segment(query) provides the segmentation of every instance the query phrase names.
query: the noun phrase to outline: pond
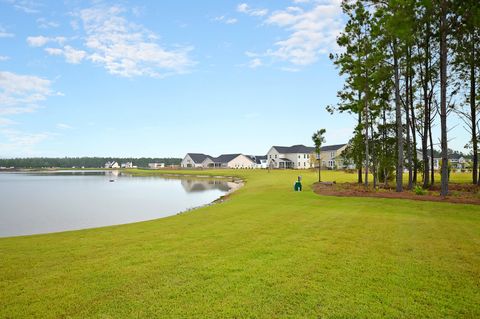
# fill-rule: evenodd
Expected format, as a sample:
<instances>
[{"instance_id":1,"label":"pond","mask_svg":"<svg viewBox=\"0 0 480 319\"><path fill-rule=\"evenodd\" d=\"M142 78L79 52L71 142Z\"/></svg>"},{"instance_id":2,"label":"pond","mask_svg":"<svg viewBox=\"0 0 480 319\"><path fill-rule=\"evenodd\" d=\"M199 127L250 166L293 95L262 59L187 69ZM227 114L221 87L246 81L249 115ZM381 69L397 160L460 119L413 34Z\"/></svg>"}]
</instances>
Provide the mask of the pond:
<instances>
[{"instance_id":1,"label":"pond","mask_svg":"<svg viewBox=\"0 0 480 319\"><path fill-rule=\"evenodd\" d=\"M183 211L210 203L239 185L224 179L205 179L158 177L136 177L116 171L56 171L41 173L0 173L0 237L36 234L90 228L149 220L174 215Z\"/></svg>"}]
</instances>

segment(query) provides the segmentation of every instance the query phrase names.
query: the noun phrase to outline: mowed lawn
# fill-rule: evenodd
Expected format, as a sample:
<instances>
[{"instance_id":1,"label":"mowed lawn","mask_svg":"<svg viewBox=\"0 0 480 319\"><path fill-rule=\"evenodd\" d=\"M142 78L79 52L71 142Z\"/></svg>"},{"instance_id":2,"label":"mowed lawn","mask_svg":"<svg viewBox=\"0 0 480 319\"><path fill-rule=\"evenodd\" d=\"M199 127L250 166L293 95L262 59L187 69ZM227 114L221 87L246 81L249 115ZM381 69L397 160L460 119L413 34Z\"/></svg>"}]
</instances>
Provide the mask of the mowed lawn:
<instances>
[{"instance_id":1,"label":"mowed lawn","mask_svg":"<svg viewBox=\"0 0 480 319\"><path fill-rule=\"evenodd\" d=\"M280 171L202 171L202 175L236 174L245 177L246 185L225 202L168 218L126 225L45 235L0 239L0 318L127 318L131 317L184 318L226 317L231 318L317 318L480 318L480 206L387 199L326 197L314 194L309 187L315 180L316 172ZM323 172L323 180L354 181L356 174ZM303 175L305 190L300 193L292 192L293 184L298 174Z\"/></svg>"}]
</instances>

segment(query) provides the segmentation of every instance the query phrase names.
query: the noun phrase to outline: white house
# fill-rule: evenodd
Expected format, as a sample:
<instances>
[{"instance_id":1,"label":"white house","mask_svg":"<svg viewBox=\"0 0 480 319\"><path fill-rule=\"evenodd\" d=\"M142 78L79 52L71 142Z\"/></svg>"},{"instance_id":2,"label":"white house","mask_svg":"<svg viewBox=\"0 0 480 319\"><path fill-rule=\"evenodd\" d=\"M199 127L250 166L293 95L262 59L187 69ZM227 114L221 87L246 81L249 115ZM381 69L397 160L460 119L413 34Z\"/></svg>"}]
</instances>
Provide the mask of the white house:
<instances>
[{"instance_id":1,"label":"white house","mask_svg":"<svg viewBox=\"0 0 480 319\"><path fill-rule=\"evenodd\" d=\"M238 169L247 168L251 169L256 167L256 163L250 158L242 154L224 154L215 158L211 157L206 157L202 164L202 167L207 168L233 168Z\"/></svg>"},{"instance_id":2,"label":"white house","mask_svg":"<svg viewBox=\"0 0 480 319\"><path fill-rule=\"evenodd\" d=\"M132 162L125 162L127 163L122 163L121 166L121 168L133 168L135 167Z\"/></svg>"},{"instance_id":3,"label":"white house","mask_svg":"<svg viewBox=\"0 0 480 319\"><path fill-rule=\"evenodd\" d=\"M267 154L267 163L268 167L273 168L308 169L316 166L315 162L317 157L315 154L315 148L302 145L294 145L289 147L283 146L272 146ZM339 144L335 145L329 145L321 147L320 158L323 167L332 169L339 168L343 168L344 164L341 154L347 146L347 144Z\"/></svg>"},{"instance_id":4,"label":"white house","mask_svg":"<svg viewBox=\"0 0 480 319\"><path fill-rule=\"evenodd\" d=\"M211 158L211 156L201 153L187 153L183 160L182 159L181 166L183 168L203 168L202 164L206 158Z\"/></svg>"},{"instance_id":5,"label":"white house","mask_svg":"<svg viewBox=\"0 0 480 319\"><path fill-rule=\"evenodd\" d=\"M104 167L107 168L120 168L120 164L119 166L118 162L114 161L109 161L107 162L106 162Z\"/></svg>"},{"instance_id":6,"label":"white house","mask_svg":"<svg viewBox=\"0 0 480 319\"><path fill-rule=\"evenodd\" d=\"M301 145L294 145L289 147L283 146L272 146L267 153L267 163L270 168L286 168L303 169L307 169L311 167L310 159L310 155L314 152L314 148Z\"/></svg>"},{"instance_id":7,"label":"white house","mask_svg":"<svg viewBox=\"0 0 480 319\"><path fill-rule=\"evenodd\" d=\"M265 155L259 156L261 155L249 155L247 156L255 162L255 168L261 169L265 169L268 168L268 163L267 156Z\"/></svg>"},{"instance_id":8,"label":"white house","mask_svg":"<svg viewBox=\"0 0 480 319\"><path fill-rule=\"evenodd\" d=\"M165 164L163 163L149 163L148 166L151 169L157 169L164 168L165 166Z\"/></svg>"}]
</instances>

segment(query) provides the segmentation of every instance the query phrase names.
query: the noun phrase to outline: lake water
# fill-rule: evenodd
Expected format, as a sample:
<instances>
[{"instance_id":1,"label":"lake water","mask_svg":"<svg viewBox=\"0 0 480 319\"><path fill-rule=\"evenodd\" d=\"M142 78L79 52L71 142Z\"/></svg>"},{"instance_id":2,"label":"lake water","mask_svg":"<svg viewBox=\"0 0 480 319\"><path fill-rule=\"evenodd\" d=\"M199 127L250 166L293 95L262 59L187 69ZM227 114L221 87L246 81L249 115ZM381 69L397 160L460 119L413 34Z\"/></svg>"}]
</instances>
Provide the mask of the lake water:
<instances>
[{"instance_id":1,"label":"lake water","mask_svg":"<svg viewBox=\"0 0 480 319\"><path fill-rule=\"evenodd\" d=\"M183 211L210 203L228 192L228 191L237 184L223 180L200 180L181 178L149 177L136 177L123 174L116 171L60 171L45 173L0 173L0 237L45 233L105 226L149 220L173 215Z\"/></svg>"}]
</instances>

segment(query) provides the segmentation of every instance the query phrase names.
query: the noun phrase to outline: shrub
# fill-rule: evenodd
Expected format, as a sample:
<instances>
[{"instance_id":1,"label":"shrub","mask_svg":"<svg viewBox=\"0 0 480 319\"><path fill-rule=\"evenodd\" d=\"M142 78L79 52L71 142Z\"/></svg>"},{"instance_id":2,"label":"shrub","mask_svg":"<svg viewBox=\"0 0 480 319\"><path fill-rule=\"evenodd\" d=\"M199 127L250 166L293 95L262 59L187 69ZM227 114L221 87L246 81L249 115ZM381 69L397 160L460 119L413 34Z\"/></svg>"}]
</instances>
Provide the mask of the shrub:
<instances>
[{"instance_id":1,"label":"shrub","mask_svg":"<svg viewBox=\"0 0 480 319\"><path fill-rule=\"evenodd\" d=\"M417 195L423 195L427 194L427 191L420 186L418 184L416 187L415 185L414 192Z\"/></svg>"}]
</instances>

